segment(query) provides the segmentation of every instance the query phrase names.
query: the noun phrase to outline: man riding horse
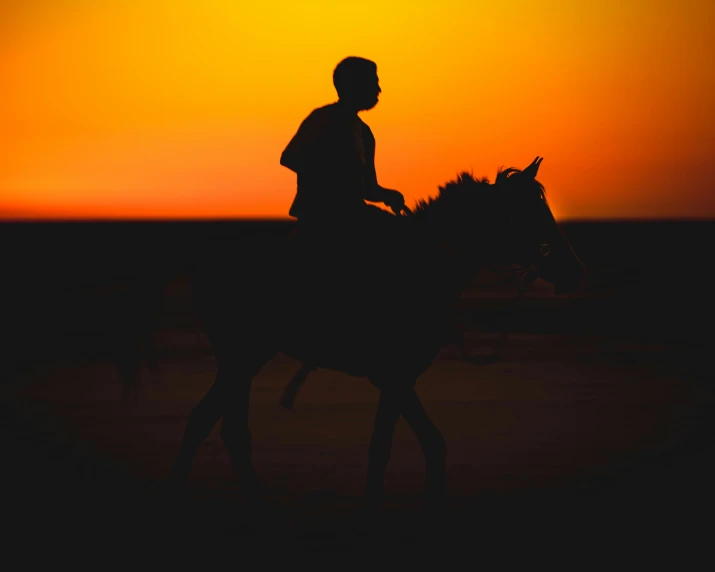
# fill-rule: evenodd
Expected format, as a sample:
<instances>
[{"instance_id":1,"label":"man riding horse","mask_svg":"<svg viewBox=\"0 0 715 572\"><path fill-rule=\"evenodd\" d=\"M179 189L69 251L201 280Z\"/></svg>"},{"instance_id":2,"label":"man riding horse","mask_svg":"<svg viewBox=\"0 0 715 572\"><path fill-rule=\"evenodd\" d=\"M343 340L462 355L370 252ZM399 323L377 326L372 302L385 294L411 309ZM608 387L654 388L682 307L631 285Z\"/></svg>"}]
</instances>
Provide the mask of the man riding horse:
<instances>
[{"instance_id":1,"label":"man riding horse","mask_svg":"<svg viewBox=\"0 0 715 572\"><path fill-rule=\"evenodd\" d=\"M284 152L280 162L298 174L298 192L290 213L298 219L298 231L289 244L287 260L298 273L298 280L283 281L285 267L273 258L246 248L237 263L214 257L196 271L192 283L192 296L217 362L216 380L207 393L191 411L169 484L185 488L195 455L218 421L222 420L221 435L247 498L261 505L261 487L253 461L249 417L250 386L258 372L279 351L303 363L367 378L380 392L369 452L364 506L371 512L380 504L396 423L402 416L418 438L425 457L425 504L440 511L446 501L446 442L425 410L415 389L416 380L431 366L445 338L441 334L451 309L478 269L491 264L514 264L534 270L561 292L576 289L584 269L558 228L546 200L543 186L534 178L541 161L539 157L526 169L501 170L493 184L464 173L441 188L438 196L417 206L413 217L397 217L364 201L382 201L397 213L405 207L403 195L378 185L374 165L374 136L356 114L375 105L380 92L375 63L359 58L347 58L336 67L334 78L340 101L311 112ZM400 256L373 256L385 249ZM309 325L299 318L311 318Z\"/></svg>"}]
</instances>

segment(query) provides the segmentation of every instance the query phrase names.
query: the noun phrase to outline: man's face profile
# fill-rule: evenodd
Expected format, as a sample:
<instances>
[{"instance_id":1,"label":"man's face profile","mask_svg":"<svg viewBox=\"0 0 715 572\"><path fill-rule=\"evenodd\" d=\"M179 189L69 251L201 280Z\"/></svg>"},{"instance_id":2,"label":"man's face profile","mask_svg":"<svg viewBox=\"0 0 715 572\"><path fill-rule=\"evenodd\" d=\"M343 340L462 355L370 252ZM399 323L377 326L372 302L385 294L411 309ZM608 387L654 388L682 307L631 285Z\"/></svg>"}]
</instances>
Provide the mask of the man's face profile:
<instances>
[{"instance_id":1,"label":"man's face profile","mask_svg":"<svg viewBox=\"0 0 715 572\"><path fill-rule=\"evenodd\" d=\"M360 110L368 110L372 108L378 103L381 90L379 83L379 79L376 72L374 74L370 74L361 79L356 86L356 102Z\"/></svg>"}]
</instances>

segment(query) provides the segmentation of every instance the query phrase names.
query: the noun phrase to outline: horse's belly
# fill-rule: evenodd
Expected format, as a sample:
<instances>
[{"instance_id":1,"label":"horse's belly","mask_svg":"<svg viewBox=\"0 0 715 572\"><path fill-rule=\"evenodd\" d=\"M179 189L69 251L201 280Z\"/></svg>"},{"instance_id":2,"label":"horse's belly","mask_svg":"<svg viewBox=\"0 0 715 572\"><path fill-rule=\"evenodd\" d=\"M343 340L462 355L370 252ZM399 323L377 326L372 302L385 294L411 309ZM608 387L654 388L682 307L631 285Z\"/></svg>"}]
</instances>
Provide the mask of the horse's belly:
<instances>
[{"instance_id":1,"label":"horse's belly","mask_svg":"<svg viewBox=\"0 0 715 572\"><path fill-rule=\"evenodd\" d=\"M377 375L382 377L387 373L415 379L427 370L439 351L439 344L427 332L417 332L415 328L387 328L385 324L373 324L373 328L350 328L350 324L335 328L326 327L321 328L315 323L295 323L282 327L277 349L296 360L316 367L344 372L357 377Z\"/></svg>"}]
</instances>

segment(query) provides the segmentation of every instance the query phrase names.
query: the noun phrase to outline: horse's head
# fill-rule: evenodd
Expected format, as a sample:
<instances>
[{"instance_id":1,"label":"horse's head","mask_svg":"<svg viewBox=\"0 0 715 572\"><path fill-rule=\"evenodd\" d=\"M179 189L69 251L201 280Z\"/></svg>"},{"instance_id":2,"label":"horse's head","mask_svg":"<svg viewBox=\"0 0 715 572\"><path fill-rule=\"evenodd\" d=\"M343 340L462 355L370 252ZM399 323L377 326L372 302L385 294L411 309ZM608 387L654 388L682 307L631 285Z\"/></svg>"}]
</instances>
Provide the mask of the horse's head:
<instances>
[{"instance_id":1,"label":"horse's head","mask_svg":"<svg viewBox=\"0 0 715 572\"><path fill-rule=\"evenodd\" d=\"M448 250L469 263L470 268L480 264L499 263L517 264L534 272L538 276L553 284L556 295L579 289L584 268L558 227L547 203L543 186L534 178L541 161L538 157L525 171L512 168L498 172L495 183L491 185L487 178L478 179L463 171L457 178L439 187L439 195L427 201L420 201L416 210L417 220L425 221L428 228L433 228L439 241L448 246Z\"/></svg>"},{"instance_id":2,"label":"horse's head","mask_svg":"<svg viewBox=\"0 0 715 572\"><path fill-rule=\"evenodd\" d=\"M558 227L546 199L544 187L535 178L541 159L537 158L527 169L522 171L514 168L499 171L493 188L498 194L502 212L506 218L507 237L509 238L510 256L516 256L515 262L536 272L537 276L554 285L554 294L562 294L578 290L585 268Z\"/></svg>"}]
</instances>

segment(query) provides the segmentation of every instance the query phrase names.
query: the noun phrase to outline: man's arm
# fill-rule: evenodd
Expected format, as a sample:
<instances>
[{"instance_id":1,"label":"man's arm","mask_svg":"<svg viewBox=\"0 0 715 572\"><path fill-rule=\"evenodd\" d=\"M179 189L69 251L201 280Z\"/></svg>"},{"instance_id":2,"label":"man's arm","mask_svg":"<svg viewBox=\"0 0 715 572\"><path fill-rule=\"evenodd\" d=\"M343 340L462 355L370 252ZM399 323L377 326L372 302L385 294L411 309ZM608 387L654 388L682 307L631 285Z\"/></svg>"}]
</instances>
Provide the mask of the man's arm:
<instances>
[{"instance_id":1,"label":"man's arm","mask_svg":"<svg viewBox=\"0 0 715 572\"><path fill-rule=\"evenodd\" d=\"M375 162L375 140L371 131L368 127L364 137L365 155L366 163L364 181L364 199L371 202L381 202L386 204L391 207L394 211L399 211L404 204L404 199L401 192L381 187L377 181Z\"/></svg>"},{"instance_id":2,"label":"man's arm","mask_svg":"<svg viewBox=\"0 0 715 572\"><path fill-rule=\"evenodd\" d=\"M375 139L369 127L365 126L363 133L363 141L366 165L365 166L365 173L363 181L364 187L364 199L371 202L384 202L386 195L383 188L378 184L377 180L375 164Z\"/></svg>"}]
</instances>

